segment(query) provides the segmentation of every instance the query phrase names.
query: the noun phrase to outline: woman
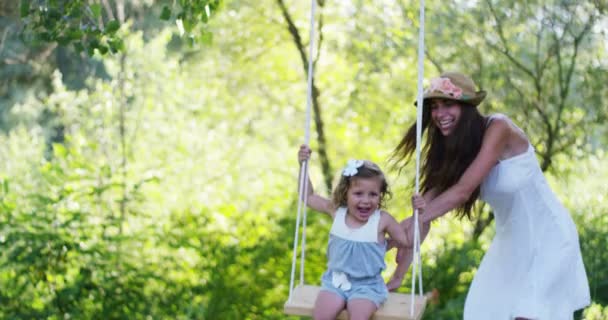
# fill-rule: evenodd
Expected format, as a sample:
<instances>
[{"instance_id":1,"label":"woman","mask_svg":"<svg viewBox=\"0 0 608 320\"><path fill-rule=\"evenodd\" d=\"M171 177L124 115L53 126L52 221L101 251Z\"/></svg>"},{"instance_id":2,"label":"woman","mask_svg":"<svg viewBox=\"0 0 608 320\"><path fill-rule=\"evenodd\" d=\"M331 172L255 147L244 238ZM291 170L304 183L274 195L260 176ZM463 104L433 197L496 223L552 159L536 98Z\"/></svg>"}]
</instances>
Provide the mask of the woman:
<instances>
[{"instance_id":1,"label":"woman","mask_svg":"<svg viewBox=\"0 0 608 320\"><path fill-rule=\"evenodd\" d=\"M453 210L461 217L471 218L471 211L478 198L486 202L492 207L496 225L496 234L477 271L468 293L464 310L464 320L538 319L543 320L572 319L574 311L590 304L589 287L580 251L576 228L569 214L550 189L538 164L534 150L526 136L509 118L503 115L484 116L475 108L486 96L486 91L477 91L474 82L463 74L450 72L432 80L429 88L425 91L422 129L427 135L421 174L421 195L414 195L412 201L414 208L419 210L423 241L428 233L430 222ZM415 148L415 123L408 131L394 151L398 165L405 166ZM413 219L409 217L401 223L409 236L413 236ZM401 267L394 277L400 280L408 267Z\"/></svg>"}]
</instances>

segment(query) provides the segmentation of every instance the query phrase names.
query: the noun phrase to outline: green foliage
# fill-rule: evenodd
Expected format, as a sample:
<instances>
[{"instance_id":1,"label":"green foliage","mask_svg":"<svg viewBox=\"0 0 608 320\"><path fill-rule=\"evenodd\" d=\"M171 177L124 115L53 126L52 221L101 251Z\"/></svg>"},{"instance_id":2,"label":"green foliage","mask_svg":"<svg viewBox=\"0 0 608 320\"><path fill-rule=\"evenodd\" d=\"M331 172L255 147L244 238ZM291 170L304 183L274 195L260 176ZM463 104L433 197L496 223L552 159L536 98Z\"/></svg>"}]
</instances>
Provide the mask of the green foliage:
<instances>
[{"instance_id":1,"label":"green foliage","mask_svg":"<svg viewBox=\"0 0 608 320\"><path fill-rule=\"evenodd\" d=\"M56 42L60 45L64 46L72 44L78 52L85 51L91 56L97 51L104 55L108 52L116 53L123 48L122 40L117 34L121 24L115 17L102 17L102 4L96 3L90 4L86 1L56 1L35 3L39 1L21 0L20 15L34 36L33 40L43 42Z\"/></svg>"},{"instance_id":2,"label":"green foliage","mask_svg":"<svg viewBox=\"0 0 608 320\"><path fill-rule=\"evenodd\" d=\"M437 297L435 301L431 300L428 310L425 311L424 319L453 319L462 318L462 309L467 291L476 269L480 262L483 254L480 243L473 241L457 244L459 242L454 241L457 236L453 234L446 239L442 249L432 252L431 256L425 256L427 262L424 266L423 276L423 282L428 292L434 289ZM410 283L412 279L408 279L405 283Z\"/></svg>"},{"instance_id":3,"label":"green foliage","mask_svg":"<svg viewBox=\"0 0 608 320\"><path fill-rule=\"evenodd\" d=\"M284 188L257 188L258 192L239 199L238 193L222 195L224 188L250 190L240 179L249 180L279 166L279 162L260 164L258 159L223 162L215 159L229 156L238 160L242 153L237 148L232 156L224 152L222 137L235 136L234 147L245 143L231 131L249 126L250 118L237 119L238 112L225 108L207 109L208 102L200 96L200 87L223 89L226 83L221 79L215 84L204 79L184 83L191 69L178 67L177 57L169 58L164 51L171 34L167 33L144 46L140 36L127 41L132 55L125 57L126 74L138 76L127 77L125 96L115 95L123 82L94 80L93 90L69 91L63 84L59 73L55 74L53 94L40 101L29 101L16 116L41 115L40 111L50 106L60 115L66 131L66 143L53 145L51 156L44 162L45 145L35 121L23 122L33 130L14 130L2 145L3 183L9 194L2 198L4 211L0 232L4 254L0 262L2 285L16 290L3 291L1 314L6 317L49 317L69 315L80 318L144 318L148 316L164 318L283 318L280 307L286 294L285 274L289 264L289 246L284 237L289 228L277 228L267 218L282 213L293 195ZM125 102L128 143L126 172L121 164L119 118L117 106ZM121 78L121 60L109 60L107 66L113 77ZM226 116L234 117L233 126L219 125L216 120ZM220 94L213 104L234 103L229 96ZM267 139L266 134L251 135L250 142ZM258 290L251 289L251 279L259 281ZM271 150L272 146L256 141L257 146ZM283 280L276 290L268 291L278 280ZM285 121L284 127L275 130L287 131L290 122ZM239 161L243 172L233 171ZM243 272L243 266L252 266L251 272ZM213 61L203 68L213 67Z\"/></svg>"},{"instance_id":4,"label":"green foliage","mask_svg":"<svg viewBox=\"0 0 608 320\"><path fill-rule=\"evenodd\" d=\"M58 37L81 19L99 17L105 25L92 37L111 31L122 43L121 55L107 55L97 60L108 74L104 79L91 76L78 88L67 85L69 76L42 59L17 72L28 87L7 84L1 89L21 97L3 110L4 131L0 136L0 288L0 318L159 319L285 319L281 310L289 289L296 208L297 146L303 142L306 88L304 70L274 1L227 1L219 12L217 1L186 1L154 2L154 14L163 19L185 19L199 23L183 24L184 38L176 38L163 23L145 29L143 20L133 19L132 32L122 32L124 25L108 25L108 11L94 2L76 1L61 8L89 8L63 22L23 0L28 28L48 18ZM354 2L326 2L319 14L323 14L323 40L316 67L330 159L337 168L349 157L368 158L385 167L395 195L387 210L400 219L408 217L413 165L399 174L388 169L386 158L414 116L417 7L414 2ZM604 129L595 127L596 120L605 116L605 53L598 44L599 33L588 39L572 85L577 96L569 96L562 119L569 136L590 146L558 154L553 160L549 181L575 218L595 304L583 312L588 319L599 319L608 304L606 240L606 178ZM530 137L542 140L537 117L519 118L522 107L504 75L527 88L535 84L520 74L499 54L491 50L481 36L497 36L491 24L486 23L488 7L452 7L444 2L429 2L427 75L434 74L440 66L475 69L470 62L479 63L475 73L492 94L487 108L514 116L520 125L531 128ZM491 226L474 242L471 224L446 218L436 223L423 248L424 290L438 293L427 309L425 319L460 319L467 288L494 232ZM308 211L305 282L317 284L325 266L325 250L330 222L327 217ZM307 35L307 2L292 2L288 8L303 36ZM517 2L507 2L504 9L515 15L509 30L533 26ZM508 33L519 58L531 59L531 37ZM211 46L187 47L182 39L208 33L217 35ZM311 180L322 186L318 158L312 154ZM44 72L51 76L37 85L28 76ZM555 72L542 85L557 88ZM552 117L558 106L551 97L547 109ZM581 119L589 120L582 129L571 126ZM209 4L212 20L204 13L203 3ZM1 75L15 71L3 63ZM386 277L395 266L390 255ZM45 7L58 6L62 1L47 1ZM410 279L405 280L401 292L408 292ZM60 129L64 139L50 138ZM34 34L48 29L42 23ZM313 133L311 145L318 147Z\"/></svg>"},{"instance_id":5,"label":"green foliage","mask_svg":"<svg viewBox=\"0 0 608 320\"><path fill-rule=\"evenodd\" d=\"M600 320L607 319L608 317L608 307L602 307L601 305L593 303L590 307L585 310L584 315L584 319L587 320Z\"/></svg>"},{"instance_id":6,"label":"green foliage","mask_svg":"<svg viewBox=\"0 0 608 320\"><path fill-rule=\"evenodd\" d=\"M119 0L106 2L104 6L100 3L79 0L75 1L53 1L21 0L20 15L26 27L26 33L34 43L56 43L62 46L71 45L78 52L85 52L91 56L97 52L104 56L107 52L114 53L124 50L124 36L119 31L129 18L131 14L137 14L138 4ZM192 43L196 40L206 42L210 35L205 26L211 17L219 8L221 0L181 0L177 1L157 1L153 5L162 6L159 18L163 20L170 20L173 16L183 36L184 32Z\"/></svg>"},{"instance_id":7,"label":"green foliage","mask_svg":"<svg viewBox=\"0 0 608 320\"><path fill-rule=\"evenodd\" d=\"M604 306L608 305L608 257L608 253L602 249L608 246L608 223L606 195L608 190L603 178L608 174L608 168L602 164L606 162L606 155L603 151L596 154L591 154L585 162L576 162L576 170L571 179L560 179L556 176L554 182L564 196L566 205L572 209L578 227L580 242L586 269L589 278L592 300Z\"/></svg>"},{"instance_id":8,"label":"green foliage","mask_svg":"<svg viewBox=\"0 0 608 320\"><path fill-rule=\"evenodd\" d=\"M593 148L598 142L597 132L602 130L606 112L605 103L596 97L606 95L606 90L597 88L596 81L604 82L607 74L605 64L596 62L606 59L606 51L597 45L605 40L605 33L600 31L604 15L598 4L593 2L560 2L547 6L535 1L486 1L484 5L464 7L457 3L447 4L432 3L428 9L432 16L426 21L450 21L449 25L430 22L427 39L428 58L438 70L462 69L473 76L480 86L489 92L489 100L481 107L490 112L507 112L529 136L540 156L542 169L552 169L552 160L562 154L572 157L584 149ZM596 78L598 72L604 74Z\"/></svg>"}]
</instances>

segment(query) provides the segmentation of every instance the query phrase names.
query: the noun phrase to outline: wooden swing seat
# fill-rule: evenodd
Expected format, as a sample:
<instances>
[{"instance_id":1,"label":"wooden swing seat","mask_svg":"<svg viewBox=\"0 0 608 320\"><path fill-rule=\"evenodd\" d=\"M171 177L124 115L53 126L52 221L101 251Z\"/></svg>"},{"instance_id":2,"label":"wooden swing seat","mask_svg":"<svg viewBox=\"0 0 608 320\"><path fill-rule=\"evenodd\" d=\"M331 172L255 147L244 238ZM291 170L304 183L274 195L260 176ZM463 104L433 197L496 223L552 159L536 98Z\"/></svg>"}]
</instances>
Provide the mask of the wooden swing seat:
<instances>
[{"instance_id":1,"label":"wooden swing seat","mask_svg":"<svg viewBox=\"0 0 608 320\"><path fill-rule=\"evenodd\" d=\"M371 319L376 320L420 320L424 312L426 305L427 297L416 295L414 299L414 316L410 318L410 312L411 296L408 294L394 293L389 293L387 300L375 313ZM312 316L315 301L317 296L320 291L320 287L309 285L297 285L292 293L292 298L285 303L284 308L284 313L289 315L304 316ZM344 309L337 318L343 320L347 319L347 313Z\"/></svg>"}]
</instances>

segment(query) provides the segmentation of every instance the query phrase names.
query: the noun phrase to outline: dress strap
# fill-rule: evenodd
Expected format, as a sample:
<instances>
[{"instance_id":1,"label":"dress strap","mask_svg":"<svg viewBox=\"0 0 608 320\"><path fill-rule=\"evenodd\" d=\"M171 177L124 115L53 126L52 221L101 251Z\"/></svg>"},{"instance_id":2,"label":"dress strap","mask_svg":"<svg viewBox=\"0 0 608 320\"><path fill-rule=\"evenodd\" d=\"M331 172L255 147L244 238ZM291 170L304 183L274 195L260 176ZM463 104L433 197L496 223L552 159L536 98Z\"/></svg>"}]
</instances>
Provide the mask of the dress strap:
<instances>
[{"instance_id":1,"label":"dress strap","mask_svg":"<svg viewBox=\"0 0 608 320\"><path fill-rule=\"evenodd\" d=\"M495 114L488 116L486 120L486 128L489 127L489 126L493 120L499 117L499 115Z\"/></svg>"}]
</instances>

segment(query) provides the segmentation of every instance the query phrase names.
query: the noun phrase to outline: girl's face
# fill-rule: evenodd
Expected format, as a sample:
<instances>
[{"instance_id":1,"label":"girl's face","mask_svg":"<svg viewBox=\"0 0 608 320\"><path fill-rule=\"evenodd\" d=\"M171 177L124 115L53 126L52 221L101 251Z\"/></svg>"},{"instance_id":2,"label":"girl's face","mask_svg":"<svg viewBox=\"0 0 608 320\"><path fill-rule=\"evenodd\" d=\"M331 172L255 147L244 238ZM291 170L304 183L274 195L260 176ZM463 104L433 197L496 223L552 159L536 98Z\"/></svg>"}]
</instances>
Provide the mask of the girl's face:
<instances>
[{"instance_id":1,"label":"girl's face","mask_svg":"<svg viewBox=\"0 0 608 320\"><path fill-rule=\"evenodd\" d=\"M450 135L454 130L460 118L461 114L461 105L457 101L446 99L432 99L430 102L431 118L436 127L437 127L444 136Z\"/></svg>"},{"instance_id":2,"label":"girl's face","mask_svg":"<svg viewBox=\"0 0 608 320\"><path fill-rule=\"evenodd\" d=\"M348 212L357 222L366 223L371 215L378 209L381 197L381 182L380 178L358 178L356 177L351 180L351 185L347 192L347 204Z\"/></svg>"}]
</instances>

